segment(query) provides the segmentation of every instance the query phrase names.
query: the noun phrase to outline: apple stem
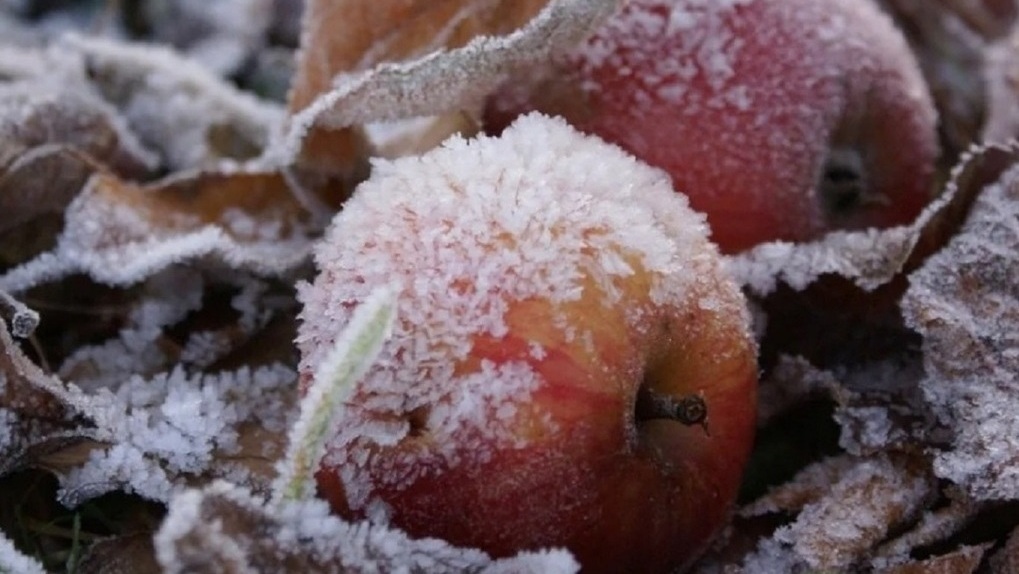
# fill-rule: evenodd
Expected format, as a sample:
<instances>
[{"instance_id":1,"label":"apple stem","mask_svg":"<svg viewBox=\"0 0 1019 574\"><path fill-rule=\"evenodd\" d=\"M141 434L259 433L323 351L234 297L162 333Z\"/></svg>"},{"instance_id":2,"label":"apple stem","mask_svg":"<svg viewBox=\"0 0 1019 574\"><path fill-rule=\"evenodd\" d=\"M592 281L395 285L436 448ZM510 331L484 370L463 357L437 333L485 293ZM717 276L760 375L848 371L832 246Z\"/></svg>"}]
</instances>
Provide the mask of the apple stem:
<instances>
[{"instance_id":1,"label":"apple stem","mask_svg":"<svg viewBox=\"0 0 1019 574\"><path fill-rule=\"evenodd\" d=\"M640 409L642 420L665 419L675 420L687 426L700 425L707 434L709 432L707 423L708 413L707 406L703 398L696 394L687 395L677 398L660 394L650 389L644 388L641 393L647 400L642 401Z\"/></svg>"}]
</instances>

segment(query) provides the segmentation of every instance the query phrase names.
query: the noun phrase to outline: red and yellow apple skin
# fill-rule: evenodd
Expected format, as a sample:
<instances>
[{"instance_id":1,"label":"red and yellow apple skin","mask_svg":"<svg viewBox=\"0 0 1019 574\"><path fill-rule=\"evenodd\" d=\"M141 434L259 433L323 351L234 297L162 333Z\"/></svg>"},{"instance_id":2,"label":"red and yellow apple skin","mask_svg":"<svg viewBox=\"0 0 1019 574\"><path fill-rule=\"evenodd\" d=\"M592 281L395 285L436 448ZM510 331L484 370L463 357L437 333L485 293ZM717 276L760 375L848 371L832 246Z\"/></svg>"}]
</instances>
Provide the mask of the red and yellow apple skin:
<instances>
[{"instance_id":1,"label":"red and yellow apple skin","mask_svg":"<svg viewBox=\"0 0 1019 574\"><path fill-rule=\"evenodd\" d=\"M533 109L565 117L573 126L616 144L671 175L676 189L688 195L693 208L707 214L713 238L724 252L737 252L768 240L813 240L828 230L891 226L911 222L935 192L935 163L938 156L937 115L926 84L900 30L869 0L635 0L628 2L586 42L542 71L528 70L526 78L515 78L490 98L485 114L487 129L494 134L519 113Z\"/></svg>"},{"instance_id":2,"label":"red and yellow apple skin","mask_svg":"<svg viewBox=\"0 0 1019 574\"><path fill-rule=\"evenodd\" d=\"M705 222L672 189L668 177L608 144L580 134L561 121L534 115L522 118L498 138L453 141L420 157L380 163L339 215L315 257L321 272L313 283L302 286L301 371L305 384L353 309L375 287L396 282L401 288L396 327L378 362L356 388L317 477L321 493L342 516L387 521L416 536L437 537L501 557L525 550L566 546L589 572L669 572L688 565L707 548L729 517L753 441L757 374L756 352L743 295L722 269L717 248L707 240Z\"/></svg>"}]
</instances>

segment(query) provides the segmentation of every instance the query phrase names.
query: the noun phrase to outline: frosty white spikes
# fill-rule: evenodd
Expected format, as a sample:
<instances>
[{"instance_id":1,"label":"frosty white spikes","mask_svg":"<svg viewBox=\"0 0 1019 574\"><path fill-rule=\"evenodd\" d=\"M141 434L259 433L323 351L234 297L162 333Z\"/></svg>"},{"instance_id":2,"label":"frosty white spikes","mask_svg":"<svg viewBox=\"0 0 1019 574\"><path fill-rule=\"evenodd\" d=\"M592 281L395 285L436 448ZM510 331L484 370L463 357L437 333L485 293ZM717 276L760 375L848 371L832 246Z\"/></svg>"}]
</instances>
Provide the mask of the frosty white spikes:
<instances>
[{"instance_id":1,"label":"frosty white spikes","mask_svg":"<svg viewBox=\"0 0 1019 574\"><path fill-rule=\"evenodd\" d=\"M560 120L534 115L523 117L498 138L454 139L422 156L375 163L373 175L344 207L315 253L320 272L313 284L302 285L301 376L306 385L322 364L357 307L380 285L400 285L394 329L373 367L357 382L318 476L320 490L340 514L389 521L416 536L434 536L504 557L522 550L566 545L588 571L665 571L686 563L701 552L727 517L753 439L756 375L755 351L743 296L721 268L717 249L707 240L705 223L672 188L666 174L593 137L584 136ZM654 408L656 396L703 404L705 415L692 424Z\"/></svg>"}]
</instances>

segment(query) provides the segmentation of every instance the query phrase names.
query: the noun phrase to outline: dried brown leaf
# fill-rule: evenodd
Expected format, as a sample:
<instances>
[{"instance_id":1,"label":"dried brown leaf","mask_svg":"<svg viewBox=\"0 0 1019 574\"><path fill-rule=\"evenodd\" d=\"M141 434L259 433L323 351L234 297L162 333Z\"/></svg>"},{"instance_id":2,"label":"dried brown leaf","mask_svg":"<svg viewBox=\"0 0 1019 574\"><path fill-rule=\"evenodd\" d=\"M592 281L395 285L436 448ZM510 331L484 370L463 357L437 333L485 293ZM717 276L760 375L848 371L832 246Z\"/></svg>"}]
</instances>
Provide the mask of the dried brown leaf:
<instances>
[{"instance_id":1,"label":"dried brown leaf","mask_svg":"<svg viewBox=\"0 0 1019 574\"><path fill-rule=\"evenodd\" d=\"M283 176L274 172L218 171L192 174L145 186L129 183L107 173L96 174L65 214L65 226L54 249L12 270L0 278L0 284L14 292L81 272L104 284L121 285L137 283L174 264L203 257L211 257L235 269L244 269L267 275L288 274L306 261L312 239L320 228L294 196Z\"/></svg>"},{"instance_id":2,"label":"dried brown leaf","mask_svg":"<svg viewBox=\"0 0 1019 574\"><path fill-rule=\"evenodd\" d=\"M913 561L885 569L877 570L882 574L972 574L977 571L984 556L993 544L982 544L975 546L963 546L946 554L926 559Z\"/></svg>"},{"instance_id":3,"label":"dried brown leaf","mask_svg":"<svg viewBox=\"0 0 1019 574\"><path fill-rule=\"evenodd\" d=\"M986 46L994 39L1007 32L1016 15L1014 1L1008 0L882 0L899 22L913 48L939 111L942 140L946 159L951 160L978 139L986 123L985 99L987 95L984 70Z\"/></svg>"},{"instance_id":4,"label":"dried brown leaf","mask_svg":"<svg viewBox=\"0 0 1019 574\"><path fill-rule=\"evenodd\" d=\"M142 176L154 168L154 158L142 149L132 133L126 130L116 112L81 86L55 86L45 80L31 79L5 86L0 91L0 174L10 171L14 162L35 148L67 148L75 150L125 176Z\"/></svg>"},{"instance_id":5,"label":"dried brown leaf","mask_svg":"<svg viewBox=\"0 0 1019 574\"><path fill-rule=\"evenodd\" d=\"M859 460L855 457L848 455L840 455L827 458L807 466L796 474L791 480L772 488L764 495L753 502L742 507L738 512L741 517L750 517L776 513L798 513L807 505L817 502L826 496L834 484L838 483L841 478L858 464Z\"/></svg>"},{"instance_id":6,"label":"dried brown leaf","mask_svg":"<svg viewBox=\"0 0 1019 574\"><path fill-rule=\"evenodd\" d=\"M130 44L92 37L69 37L64 43L68 56L82 59L82 68L91 86L122 114L126 122L146 147L158 151L164 167L171 172L217 167L222 160L245 160L257 157L284 120L284 110L276 104L261 100L249 93L243 92L196 63L165 47Z\"/></svg>"},{"instance_id":7,"label":"dried brown leaf","mask_svg":"<svg viewBox=\"0 0 1019 574\"><path fill-rule=\"evenodd\" d=\"M71 418L78 413L79 399L58 380L45 373L25 355L11 337L6 323L0 320L0 477L20 469L38 464L40 457L87 439L90 435L91 430L72 423Z\"/></svg>"},{"instance_id":8,"label":"dried brown leaf","mask_svg":"<svg viewBox=\"0 0 1019 574\"><path fill-rule=\"evenodd\" d=\"M935 485L926 462L921 458L899 455L881 455L857 460L852 468L841 474L825 496L806 505L793 522L776 530L772 537L762 540L757 549L744 560L742 567L746 572L785 571L805 567L824 570L841 570L865 560L889 533L916 518L931 498Z\"/></svg>"},{"instance_id":9,"label":"dried brown leaf","mask_svg":"<svg viewBox=\"0 0 1019 574\"><path fill-rule=\"evenodd\" d=\"M977 516L983 507L958 490L949 489L950 500L947 505L925 513L912 528L884 544L875 552L874 565L907 563L910 555L913 550L945 540L961 531Z\"/></svg>"},{"instance_id":10,"label":"dried brown leaf","mask_svg":"<svg viewBox=\"0 0 1019 574\"><path fill-rule=\"evenodd\" d=\"M139 17L147 24L150 41L171 45L183 54L222 76L235 75L263 46L273 13L273 0L218 0L214 2L171 1L150 1L140 2Z\"/></svg>"},{"instance_id":11,"label":"dried brown leaf","mask_svg":"<svg viewBox=\"0 0 1019 574\"><path fill-rule=\"evenodd\" d=\"M88 549L77 566L76 573L81 574L162 574L162 569L156 560L151 533L137 533L100 540L90 545Z\"/></svg>"},{"instance_id":12,"label":"dried brown leaf","mask_svg":"<svg viewBox=\"0 0 1019 574\"><path fill-rule=\"evenodd\" d=\"M550 0L307 0L297 70L289 100L290 111L296 112L306 107L318 96L332 89L335 77L339 74L366 70L380 63L406 61L418 58L437 50L461 47L478 36L501 36L520 28L536 14Z\"/></svg>"},{"instance_id":13,"label":"dried brown leaf","mask_svg":"<svg viewBox=\"0 0 1019 574\"><path fill-rule=\"evenodd\" d=\"M986 55L986 69L984 74L986 86L986 98L985 102L987 118L981 136L984 141L1004 141L1019 137L1019 82L1019 26L1015 26L1010 34L990 46Z\"/></svg>"},{"instance_id":14,"label":"dried brown leaf","mask_svg":"<svg viewBox=\"0 0 1019 574\"><path fill-rule=\"evenodd\" d=\"M818 368L802 357L781 355L759 387L758 404L758 425L763 426L781 414L803 403L819 396L827 396L837 399L843 392L839 380L830 372Z\"/></svg>"},{"instance_id":15,"label":"dried brown leaf","mask_svg":"<svg viewBox=\"0 0 1019 574\"><path fill-rule=\"evenodd\" d=\"M992 574L1013 574L1019 571L1019 526L1010 533L1004 546L996 551L990 559L990 570Z\"/></svg>"},{"instance_id":16,"label":"dried brown leaf","mask_svg":"<svg viewBox=\"0 0 1019 574\"><path fill-rule=\"evenodd\" d=\"M170 502L168 515L155 538L157 558L167 574L218 572L289 572L358 573L398 571L440 573L478 572L527 574L575 572L578 567L572 557L563 550L522 553L516 557L494 561L479 550L456 548L438 539L416 540L397 530L367 523L346 523L330 513L327 505L321 500L287 503L279 507L267 507L264 501L233 485L217 482L201 490L185 491Z\"/></svg>"},{"instance_id":17,"label":"dried brown leaf","mask_svg":"<svg viewBox=\"0 0 1019 574\"><path fill-rule=\"evenodd\" d=\"M0 88L0 212L6 214L0 224L0 261L6 266L22 262L51 246L60 224L53 224L78 194L89 177L103 166L126 176L142 176L154 166L154 159L145 153L109 107L83 90L67 89L61 91L44 81L25 81Z\"/></svg>"},{"instance_id":18,"label":"dried brown leaf","mask_svg":"<svg viewBox=\"0 0 1019 574\"><path fill-rule=\"evenodd\" d=\"M859 289L870 291L887 284L902 273L916 268L932 253L944 245L961 225L974 199L983 187L996 180L1019 156L1019 145L996 145L992 144L967 151L953 169L950 180L941 195L934 201L908 226L847 232L841 231L834 232L817 241L793 244L782 242L766 243L729 258L730 267L739 282L756 295L765 296L773 292L781 282L797 290L803 290L825 276L832 275L843 278Z\"/></svg>"},{"instance_id":19,"label":"dried brown leaf","mask_svg":"<svg viewBox=\"0 0 1019 574\"><path fill-rule=\"evenodd\" d=\"M557 0L517 2L486 0L446 2L366 2L318 3L327 14L316 18L314 6L305 18L306 35L290 108L292 114L286 130L268 150L262 161L275 166L297 165L301 179L325 205L340 203L363 172L369 147L359 126L369 123L476 110L485 96L513 69L531 63L538 63L579 41L616 8L619 0ZM377 25L369 25L365 36L353 31L348 45L329 27L315 28L319 22L348 16L343 10L355 10L351 26L367 17L371 21L381 16ZM334 62L327 46L323 54L308 45L321 34L329 34L344 55Z\"/></svg>"},{"instance_id":20,"label":"dried brown leaf","mask_svg":"<svg viewBox=\"0 0 1019 574\"><path fill-rule=\"evenodd\" d=\"M983 189L962 229L943 250L929 258L925 265L910 276L911 285L902 302L906 323L922 335L925 376L921 383L925 398L939 423L952 434L951 445L936 456L934 468L937 475L957 483L978 499L1019 499L1019 477L1014 469L1019 456L1019 419L1012 415L1019 407L1019 338L1015 330L1019 317L1019 167L1011 167L998 182Z\"/></svg>"}]
</instances>

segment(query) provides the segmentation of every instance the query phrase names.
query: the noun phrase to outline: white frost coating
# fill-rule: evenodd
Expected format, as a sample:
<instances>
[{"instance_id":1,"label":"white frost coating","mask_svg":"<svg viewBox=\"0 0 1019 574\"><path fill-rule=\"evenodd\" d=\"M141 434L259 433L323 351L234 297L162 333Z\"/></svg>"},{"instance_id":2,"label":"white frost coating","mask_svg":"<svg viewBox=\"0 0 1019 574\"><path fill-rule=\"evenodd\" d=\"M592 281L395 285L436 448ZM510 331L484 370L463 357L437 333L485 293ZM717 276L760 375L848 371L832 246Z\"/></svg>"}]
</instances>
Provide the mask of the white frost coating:
<instances>
[{"instance_id":1,"label":"white frost coating","mask_svg":"<svg viewBox=\"0 0 1019 574\"><path fill-rule=\"evenodd\" d=\"M780 282L800 291L825 274L836 274L852 280L860 289L873 290L887 282L900 272L917 243L923 230L952 205L958 190L955 183L976 155L972 152L966 152L952 171L952 181L939 196L926 207L910 225L890 228L832 232L818 240L803 243L775 242L764 243L738 254L725 257L726 267L738 283L758 295L765 296L774 291Z\"/></svg>"},{"instance_id":2,"label":"white frost coating","mask_svg":"<svg viewBox=\"0 0 1019 574\"><path fill-rule=\"evenodd\" d=\"M152 28L151 33L155 41L170 44L192 59L201 63L209 69L225 77L237 73L266 42L265 37L272 21L274 0L176 0L172 2L150 2L143 4L143 10Z\"/></svg>"},{"instance_id":3,"label":"white frost coating","mask_svg":"<svg viewBox=\"0 0 1019 574\"><path fill-rule=\"evenodd\" d=\"M398 530L365 522L348 523L332 514L327 504L317 499L287 502L267 508L263 500L232 484L218 481L203 489L182 492L170 501L168 514L154 538L157 559L168 574L189 572L189 565L199 564L222 568L229 562L264 571L280 571L286 566L319 572L426 572L440 574L475 572L491 574L574 574L580 567L565 549L524 552L512 557L494 560L479 550L454 547L439 539L414 539ZM243 556L225 556L221 549L239 547L248 550ZM220 521L217 512L232 518L228 522Z\"/></svg>"},{"instance_id":4,"label":"white frost coating","mask_svg":"<svg viewBox=\"0 0 1019 574\"><path fill-rule=\"evenodd\" d=\"M0 277L0 289L17 292L79 272L87 274L98 282L118 286L134 284L172 265L205 257L218 259L235 269L247 269L261 275L277 275L289 273L308 260L310 249L310 229L291 229L287 235L266 236L264 228L253 238L229 234L230 218L223 222L201 223L196 216L183 216L173 223L179 229L154 228L151 220L145 217L129 204L99 194L94 187L98 180L94 177L67 209L65 226L54 249L10 270Z\"/></svg>"},{"instance_id":5,"label":"white frost coating","mask_svg":"<svg viewBox=\"0 0 1019 574\"><path fill-rule=\"evenodd\" d=\"M803 571L795 564L806 565L815 570L844 570L862 558L874 544L885 538L891 529L916 515L931 494L933 482L923 473L885 455L868 459L859 459L851 469L843 473L823 498L807 505L792 524L778 528L772 536L761 541L756 551L749 554L742 565L746 572ZM775 565L785 565L783 569L774 569Z\"/></svg>"},{"instance_id":6,"label":"white frost coating","mask_svg":"<svg viewBox=\"0 0 1019 574\"><path fill-rule=\"evenodd\" d=\"M268 166L289 165L298 153L303 139L317 125L336 127L438 114L473 108L516 67L544 62L552 55L571 46L591 32L598 23L615 9L620 0L552 0L522 28L504 37L479 36L461 48L438 51L412 62L382 64L362 73L340 75L333 80L334 88L291 117L285 131L267 148L262 160Z\"/></svg>"},{"instance_id":7,"label":"white frost coating","mask_svg":"<svg viewBox=\"0 0 1019 574\"><path fill-rule=\"evenodd\" d=\"M354 508L367 508L374 479L400 487L431 466L455 463L466 456L481 462L497 450L519 448L525 444L513 429L517 405L524 404L542 381L525 356L496 363L484 359L465 372L453 372L458 362L466 360L477 336L503 337L508 331L503 318L512 303L536 298L557 305L580 300L586 281L599 289L593 299L608 307L623 303L620 288L639 266L647 276L649 306L683 306L697 279L718 276L717 251L707 241L703 217L690 210L683 196L674 192L666 175L596 138L583 136L562 121L535 114L521 118L499 138L453 139L423 156L376 162L373 174L346 204L315 253L320 272L314 284L299 286L303 320L298 337L304 377L314 373L351 317L351 309L377 286L397 282L402 288L394 336L383 349L377 366L363 379L325 463L337 466ZM396 445L411 433L410 422L422 412L431 440L392 459L371 457L374 445ZM591 340L591 332L570 332L565 317L549 317L567 337ZM541 357L542 351L525 340L526 348ZM640 312L627 314L639 325Z\"/></svg>"},{"instance_id":8,"label":"white frost coating","mask_svg":"<svg viewBox=\"0 0 1019 574\"><path fill-rule=\"evenodd\" d=\"M355 383L364 376L376 359L384 343L392 334L398 288L387 284L373 292L354 312L349 322L315 372L306 395L300 403L300 414L290 433L288 452L279 469L279 475L274 488L274 499L300 500L312 495L315 472L327 449L326 441L336 433L346 408L344 403L352 393Z\"/></svg>"},{"instance_id":9,"label":"white frost coating","mask_svg":"<svg viewBox=\"0 0 1019 574\"><path fill-rule=\"evenodd\" d=\"M939 252L927 260L922 268L910 276L910 286L901 303L907 324L923 336L925 378L920 382L924 397L940 423L952 433L952 444L936 456L934 468L938 476L953 481L979 500L1012 500L1019 497L1019 417L1015 417L1019 403L1019 298L1019 168L1012 167L998 182L985 188L979 195L962 230Z\"/></svg>"},{"instance_id":10,"label":"white frost coating","mask_svg":"<svg viewBox=\"0 0 1019 574\"><path fill-rule=\"evenodd\" d=\"M134 45L93 37L67 36L62 44L65 50L75 51L83 55L96 76L95 85L103 95L121 109L132 129L150 149L160 150L167 167L172 170L209 166L223 157L222 151L215 148L213 130L231 129L233 138L244 141L258 150L267 144L271 133L278 129L284 119L284 110L280 105L260 100L235 88L191 59L184 58L166 47Z\"/></svg>"},{"instance_id":11,"label":"white frost coating","mask_svg":"<svg viewBox=\"0 0 1019 574\"><path fill-rule=\"evenodd\" d=\"M79 347L66 358L58 371L61 378L89 392L105 387L114 388L130 377L158 372L166 368L169 356L157 343L164 334L164 329L178 322L191 312L200 309L206 284L200 272L190 269L180 268L165 271L149 279L142 288L144 294L125 317L124 325L116 336L98 344Z\"/></svg>"},{"instance_id":12,"label":"white frost coating","mask_svg":"<svg viewBox=\"0 0 1019 574\"><path fill-rule=\"evenodd\" d=\"M0 531L0 572L14 574L45 574L45 569L38 561L20 552L8 538Z\"/></svg>"},{"instance_id":13,"label":"white frost coating","mask_svg":"<svg viewBox=\"0 0 1019 574\"><path fill-rule=\"evenodd\" d=\"M119 488L156 500L166 501L189 475L199 475L210 471L217 455L237 453L238 427L243 423L255 423L270 430L286 428L288 412L283 406L295 383L295 373L284 365L276 364L252 370L247 368L210 375L190 375L179 369L146 379L136 375L124 381L120 386L91 395L85 413L95 422L97 439L112 442L111 448L93 451L88 461L61 478L61 498L71 504Z\"/></svg>"},{"instance_id":14,"label":"white frost coating","mask_svg":"<svg viewBox=\"0 0 1019 574\"><path fill-rule=\"evenodd\" d=\"M655 11L639 9L623 10L607 22L590 41L584 44L576 56L577 63L589 69L607 66L617 69L630 69L642 71L633 79L646 89L648 94L665 101L683 102L694 107L701 106L735 105L739 109L745 109L747 88L734 81L735 65L745 41L727 25L728 14L738 7L750 4L753 0L686 0L642 2L646 6L654 7ZM675 50L676 57L662 57L644 52L640 46L653 44L655 39L678 32L679 44ZM699 74L719 97L717 101L698 101L685 85ZM595 79L583 88L595 91L602 89Z\"/></svg>"}]
</instances>

